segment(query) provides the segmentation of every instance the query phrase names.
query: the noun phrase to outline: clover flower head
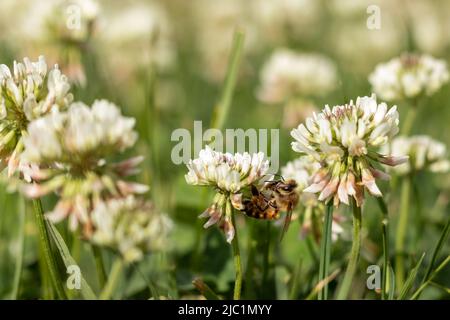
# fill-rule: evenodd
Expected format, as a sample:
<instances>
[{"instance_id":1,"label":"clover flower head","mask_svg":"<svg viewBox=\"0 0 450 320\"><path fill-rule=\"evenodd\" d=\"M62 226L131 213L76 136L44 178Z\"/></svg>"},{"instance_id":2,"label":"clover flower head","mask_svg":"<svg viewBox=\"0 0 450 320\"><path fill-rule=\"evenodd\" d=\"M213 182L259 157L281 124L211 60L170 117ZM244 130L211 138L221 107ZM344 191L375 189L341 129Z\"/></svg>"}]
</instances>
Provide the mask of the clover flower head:
<instances>
[{"instance_id":1,"label":"clover flower head","mask_svg":"<svg viewBox=\"0 0 450 320\"><path fill-rule=\"evenodd\" d=\"M301 191L310 185L310 180L313 175L320 167L320 163L316 162L313 157L306 155L308 156L302 156L292 161L288 162L285 166L281 168L281 173L284 179L294 179L297 183L299 191Z\"/></svg>"},{"instance_id":2,"label":"clover flower head","mask_svg":"<svg viewBox=\"0 0 450 320\"><path fill-rule=\"evenodd\" d=\"M316 207L320 205L315 194L309 193L304 193L303 190L309 186L312 178L315 173L321 168L320 163L314 160L315 159L307 154L287 163L284 167L281 168L281 174L284 179L294 179L297 183L297 191L300 196L300 202L306 207Z\"/></svg>"},{"instance_id":3,"label":"clover flower head","mask_svg":"<svg viewBox=\"0 0 450 320\"><path fill-rule=\"evenodd\" d=\"M418 55L408 53L377 66L374 71L369 77L369 81L373 87L373 91L383 99L388 101L404 99L412 99L423 95L430 96L440 89L449 79L449 72L445 61L436 59L429 55Z\"/></svg>"},{"instance_id":4,"label":"clover flower head","mask_svg":"<svg viewBox=\"0 0 450 320\"><path fill-rule=\"evenodd\" d=\"M226 206L231 206L231 202L237 200L234 198L242 196L239 192L253 184L259 184L262 178L267 174L269 167L269 161L264 159L264 154L261 152L250 155L248 152L235 154L216 152L206 145L206 148L200 151L198 158L189 161L187 165L189 170L185 177L187 183L192 185L207 186L213 187L217 192L214 198L212 205L205 210L198 218L209 218L203 228L207 228L217 223L223 230L229 243L233 240L235 231L233 224L230 210L226 211Z\"/></svg>"},{"instance_id":5,"label":"clover flower head","mask_svg":"<svg viewBox=\"0 0 450 320\"><path fill-rule=\"evenodd\" d=\"M168 235L173 227L173 222L168 216L157 212L151 203L143 201L132 196L124 198L113 198L105 201L101 201L96 204L92 212L92 225L93 231L91 235L88 239L94 244L111 248L119 252L125 261L131 263L141 260L146 252L162 250L168 246Z\"/></svg>"},{"instance_id":6,"label":"clover flower head","mask_svg":"<svg viewBox=\"0 0 450 320\"><path fill-rule=\"evenodd\" d=\"M258 98L262 101L269 103L277 103L284 102L294 97L302 96L315 95L319 92L323 94L333 90L337 82L336 69L334 65L329 59L318 54L297 53L287 49L278 49L270 58L263 68L261 75L261 85L258 91Z\"/></svg>"},{"instance_id":7,"label":"clover flower head","mask_svg":"<svg viewBox=\"0 0 450 320\"><path fill-rule=\"evenodd\" d=\"M69 216L70 228L75 230L80 222L85 229L85 233L89 233L91 229L89 216L93 206L93 201L114 196L126 196L131 194L147 192L148 188L141 184L125 181L124 177L138 173L137 166L144 158L136 157L117 163L111 163L108 158L131 147L135 142L138 134L132 129L136 120L122 116L117 106L104 100L94 102L91 108L81 103L73 103L66 112L53 111L49 114L30 123L28 127L28 133L23 140L25 150L21 156L21 170L24 176L33 183L23 185L22 190L28 197L36 198L52 192L60 193L60 199L53 211L47 214L52 221L57 222Z\"/></svg>"},{"instance_id":8,"label":"clover flower head","mask_svg":"<svg viewBox=\"0 0 450 320\"><path fill-rule=\"evenodd\" d=\"M2 169L8 165L8 175L11 176L16 170L19 165L19 156L24 147L22 137L27 128L29 122L47 114L54 110L64 110L70 103L73 99L70 89L70 85L66 76L62 74L57 65L49 71L44 57L40 56L37 62L33 62L26 58L23 59L23 63L14 61L13 72L5 65L0 65L0 165Z\"/></svg>"},{"instance_id":9,"label":"clover flower head","mask_svg":"<svg viewBox=\"0 0 450 320\"><path fill-rule=\"evenodd\" d=\"M233 155L229 153L223 153L212 150L208 145L206 148L200 151L198 159L190 160L187 166L189 170L185 177L187 183L193 185L207 185L212 186L225 193L237 193L243 188L259 181L267 172L269 168L269 161L264 159L264 154L261 152L250 155L249 153L237 153Z\"/></svg>"},{"instance_id":10,"label":"clover flower head","mask_svg":"<svg viewBox=\"0 0 450 320\"><path fill-rule=\"evenodd\" d=\"M447 149L445 144L435 140L428 136L424 135L418 135L409 137L401 136L394 138L391 145L392 153L395 156L409 156L409 161L391 169L397 174L402 175L410 173L414 171L428 170L432 172L447 173L450 169L450 161L448 160ZM389 147L385 146L383 150L387 151Z\"/></svg>"},{"instance_id":11,"label":"clover flower head","mask_svg":"<svg viewBox=\"0 0 450 320\"><path fill-rule=\"evenodd\" d=\"M396 158L379 154L377 149L390 141L392 137L398 133L399 116L395 106L389 109L386 103L378 103L373 94L371 97L358 97L357 102L330 108L327 104L321 113L315 114L291 132L292 137L296 140L292 143L293 150L304 154L308 154L321 164L321 167L312 178L312 184L302 191L307 192L320 193L318 200L327 202L333 198L335 206L342 202L349 205L349 196L355 198L358 206L362 205L364 198L364 189L374 196L382 196L381 192L375 182L375 178L389 178L384 172L375 167L380 164L396 165L406 161L406 157Z\"/></svg>"}]
</instances>

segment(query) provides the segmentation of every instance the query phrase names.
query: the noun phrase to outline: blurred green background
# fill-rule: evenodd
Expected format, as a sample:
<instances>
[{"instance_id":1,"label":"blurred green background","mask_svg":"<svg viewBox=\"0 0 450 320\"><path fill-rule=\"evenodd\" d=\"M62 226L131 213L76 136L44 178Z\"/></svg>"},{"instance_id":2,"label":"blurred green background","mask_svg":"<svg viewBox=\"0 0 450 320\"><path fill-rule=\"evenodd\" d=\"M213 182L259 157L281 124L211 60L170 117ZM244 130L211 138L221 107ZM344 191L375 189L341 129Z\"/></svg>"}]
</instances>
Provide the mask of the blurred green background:
<instances>
[{"instance_id":1,"label":"blurred green background","mask_svg":"<svg viewBox=\"0 0 450 320\"><path fill-rule=\"evenodd\" d=\"M150 255L138 266L129 266L121 276L122 280L114 298L149 298L148 281L154 282L161 297L196 299L201 297L191 282L199 276L219 295L230 298L233 286L234 274L230 247L217 227L204 230L197 216L210 204L212 193L187 185L184 179L186 166L173 164L170 157L174 143L169 139L176 128L192 130L194 120L202 120L204 130L208 128L221 94L234 33L237 27L245 33L245 44L232 104L224 128L280 128L280 161L282 165L296 157L290 146L290 128L282 126L284 105L266 105L256 98L262 66L276 49L285 47L301 52L320 53L332 59L338 69L338 83L331 93L308 98L318 106L341 104L372 93L367 78L374 66L406 51L425 52L450 62L450 1L379 1L233 0L95 1L98 7L78 1L24 1L2 0L0 4L0 62L9 66L26 56L34 60L42 53L49 64L58 63L73 82L75 99L89 103L98 98L108 99L120 106L125 114L136 118L140 138L135 153L146 155L142 173L135 178L152 186L148 197L174 220L175 228L166 251ZM283 241L278 241L279 227L271 222L252 220L239 215L237 219L245 273L243 298L303 299L307 297L317 282L319 246L313 241L301 240L299 234L300 224L295 220ZM0 190L0 298L10 298L16 266L21 253L20 220L25 211L23 261L23 269L18 297L29 299L50 297L40 276L35 224L29 205L22 206L19 196L7 192L4 184ZM415 177L407 235L407 270L426 252L424 267L428 262L449 215L450 175L423 173ZM381 213L373 199L369 199L363 213L363 250L351 297L375 299L380 295L366 288L367 265L381 264ZM413 127L413 134L426 134L449 145L450 94L448 84L425 102ZM88 282L97 291L95 268L90 246L73 240L78 236L69 232L64 222L58 227ZM345 234L332 246L331 271L340 269L337 279L342 278L351 244L351 213L341 207L342 214L348 219L344 223ZM389 203L393 239L399 207L399 182L395 180L391 184L385 183L381 187ZM447 289L429 286L420 297L428 299L449 298L450 270L447 266L434 281ZM368 5L378 5L381 10L381 30L369 30L366 25ZM69 9L70 5L81 6L80 28L70 29L67 25L77 12ZM449 255L450 247L447 241L437 261ZM399 103L400 119L409 106ZM113 253L107 253L107 265L114 259ZM48 208L54 200L50 197L43 203ZM330 285L332 293L337 284L334 280Z\"/></svg>"}]
</instances>

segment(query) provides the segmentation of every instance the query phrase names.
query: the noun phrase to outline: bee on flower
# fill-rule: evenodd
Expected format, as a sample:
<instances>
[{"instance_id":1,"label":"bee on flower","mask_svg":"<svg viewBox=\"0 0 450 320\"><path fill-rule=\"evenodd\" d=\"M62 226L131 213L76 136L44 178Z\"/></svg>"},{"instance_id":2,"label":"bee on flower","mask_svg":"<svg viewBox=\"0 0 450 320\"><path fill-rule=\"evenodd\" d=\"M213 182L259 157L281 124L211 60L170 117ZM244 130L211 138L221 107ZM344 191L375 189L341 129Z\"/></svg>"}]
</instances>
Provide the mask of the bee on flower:
<instances>
[{"instance_id":1,"label":"bee on flower","mask_svg":"<svg viewBox=\"0 0 450 320\"><path fill-rule=\"evenodd\" d=\"M394 166L406 161L408 157L395 157L378 153L378 149L392 139L398 132L399 116L395 106L389 109L386 103L378 103L375 94L370 97L358 97L355 104L352 100L348 104L335 106L331 109L327 104L321 112L306 119L305 123L292 130L291 135L295 140L292 144L293 151L309 155L316 161L320 163L321 167L313 176L310 184L303 192L319 193L318 200L326 203L332 200L335 206L342 202L349 205L349 197L355 199L357 206L362 206L364 199L364 191L367 190L370 194L378 197L382 195L376 183L376 179L387 179L388 175L381 169L381 164Z\"/></svg>"},{"instance_id":2,"label":"bee on flower","mask_svg":"<svg viewBox=\"0 0 450 320\"><path fill-rule=\"evenodd\" d=\"M369 77L369 81L371 84L374 92L381 98L388 101L417 98L423 96L430 96L439 90L449 79L449 74L446 62L425 54L420 55L410 53L406 53L399 57L378 65Z\"/></svg>"},{"instance_id":3,"label":"bee on flower","mask_svg":"<svg viewBox=\"0 0 450 320\"><path fill-rule=\"evenodd\" d=\"M204 186L209 186L213 188L217 191L213 204L199 217L210 218L203 227L207 228L217 223L221 225L226 235L226 238L229 243L234 239L235 230L232 221L231 212L227 212L224 216L224 208L230 200L231 196L239 193L242 189L247 188L254 184L259 184L262 178L267 174L269 167L269 161L264 159L264 155L262 152L253 154L245 153L238 153L234 154L217 152L206 146L205 149L201 150L198 158L189 161L187 165L189 171L185 176L186 182L191 185Z\"/></svg>"},{"instance_id":4,"label":"bee on flower","mask_svg":"<svg viewBox=\"0 0 450 320\"><path fill-rule=\"evenodd\" d=\"M19 165L19 157L24 148L23 136L26 135L27 127L30 122L51 112L66 109L73 99L70 89L70 85L66 76L62 74L56 64L49 72L44 56L40 56L37 62L33 62L28 58L23 58L23 63L14 61L14 66L12 71L4 64L0 65L0 168L2 169L8 166L8 175L11 176L16 170Z\"/></svg>"},{"instance_id":5,"label":"bee on flower","mask_svg":"<svg viewBox=\"0 0 450 320\"><path fill-rule=\"evenodd\" d=\"M117 163L111 163L108 158L133 146L137 138L137 133L133 130L135 119L122 116L117 106L105 100L96 100L90 108L82 103L73 103L66 112L55 111L30 123L28 127L28 133L23 140L25 150L21 156L21 160L24 164L21 168L24 175L30 177L32 183L23 185L21 189L25 195L31 198L38 198L52 192L58 193L60 198L54 209L47 215L52 222L58 222L68 216L70 228L74 231L81 222L85 236L91 234L93 228L90 214L96 201L112 197L122 197L137 193L143 193L148 190L147 186L131 182L125 181L124 178L138 172L137 165L142 161L142 157L136 157Z\"/></svg>"},{"instance_id":6,"label":"bee on flower","mask_svg":"<svg viewBox=\"0 0 450 320\"><path fill-rule=\"evenodd\" d=\"M400 136L393 139L391 146L385 146L383 150L387 151L390 147L394 156L409 156L409 161L391 169L397 174L403 175L423 170L428 170L435 173L445 173L450 171L450 161L448 160L447 149L444 144L426 135L417 135L408 137Z\"/></svg>"},{"instance_id":7,"label":"bee on flower","mask_svg":"<svg viewBox=\"0 0 450 320\"><path fill-rule=\"evenodd\" d=\"M173 222L167 215L156 212L154 206L149 202L130 195L124 198L114 198L104 201L100 201L95 205L91 215L93 232L89 239L93 243L97 245L107 247L119 252L125 261L131 263L141 260L146 252L153 251L158 251L167 248L168 244L168 236L173 227Z\"/></svg>"}]
</instances>

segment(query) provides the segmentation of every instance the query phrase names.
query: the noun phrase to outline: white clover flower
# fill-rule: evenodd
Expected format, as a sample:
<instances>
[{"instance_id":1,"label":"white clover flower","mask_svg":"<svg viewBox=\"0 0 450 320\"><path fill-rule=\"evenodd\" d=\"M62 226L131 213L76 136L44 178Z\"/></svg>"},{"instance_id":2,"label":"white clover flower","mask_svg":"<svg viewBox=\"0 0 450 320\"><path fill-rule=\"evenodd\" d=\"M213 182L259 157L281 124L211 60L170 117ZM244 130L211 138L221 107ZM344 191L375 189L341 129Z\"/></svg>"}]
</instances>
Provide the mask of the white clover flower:
<instances>
[{"instance_id":1,"label":"white clover flower","mask_svg":"<svg viewBox=\"0 0 450 320\"><path fill-rule=\"evenodd\" d=\"M109 15L103 19L102 33L98 36L106 49L105 56L108 60L110 65L116 72L118 77L123 77L130 74L138 67L147 66L151 64L155 65L158 69L164 71L169 70L174 66L176 58L176 48L173 36L172 24L164 7L155 1L147 2L142 1L137 3L117 3ZM123 59L125 55L128 59Z\"/></svg>"},{"instance_id":2,"label":"white clover flower","mask_svg":"<svg viewBox=\"0 0 450 320\"><path fill-rule=\"evenodd\" d=\"M404 54L401 57L393 59L376 67L373 73L369 76L369 80L373 88L373 91L383 99L390 101L395 100L415 98L423 95L430 96L440 89L449 79L449 72L445 61L436 59L429 55Z\"/></svg>"},{"instance_id":3,"label":"white clover flower","mask_svg":"<svg viewBox=\"0 0 450 320\"><path fill-rule=\"evenodd\" d=\"M234 154L217 152L206 146L206 148L200 151L198 159L190 160L187 166L189 170L185 176L187 184L196 185L207 185L215 187L225 193L237 193L243 188L259 181L267 172L269 168L269 161L264 159L264 154L261 152L250 155L246 152L242 154L238 153Z\"/></svg>"},{"instance_id":4,"label":"white clover flower","mask_svg":"<svg viewBox=\"0 0 450 320\"><path fill-rule=\"evenodd\" d=\"M108 155L122 151L134 145L137 139L137 133L133 130L135 119L122 116L117 106L105 100L96 100L91 108L80 102L73 103L67 111L63 113L56 111L31 123L28 128L29 136L24 139L25 150L22 158L31 163L57 162L62 163L71 163L79 162L78 165L82 166L86 165L86 158L92 158L97 161Z\"/></svg>"},{"instance_id":5,"label":"white clover flower","mask_svg":"<svg viewBox=\"0 0 450 320\"><path fill-rule=\"evenodd\" d=\"M392 169L396 173L402 175L410 173L413 171L428 170L432 172L447 173L450 169L450 162L448 158L446 145L427 136L423 135L410 136L412 137L399 136L393 140L391 146L385 146L383 150L391 149L394 156L409 156L409 161Z\"/></svg>"},{"instance_id":6,"label":"white clover flower","mask_svg":"<svg viewBox=\"0 0 450 320\"><path fill-rule=\"evenodd\" d=\"M257 94L259 99L268 103L277 103L286 101L293 97L325 94L335 88L337 81L336 68L332 61L325 57L318 54L300 54L288 49L280 49L275 51L263 67L261 74L261 85Z\"/></svg>"},{"instance_id":7,"label":"white clover flower","mask_svg":"<svg viewBox=\"0 0 450 320\"><path fill-rule=\"evenodd\" d=\"M190 160L187 166L189 170L185 177L187 183L192 185L205 186L210 186L218 191L213 200L213 204L204 211L199 217L202 218L209 218L203 228L207 228L217 223L221 226L225 233L229 244L233 240L235 231L229 211L223 216L225 206L230 204L231 198L242 196L239 192L253 184L259 184L262 178L267 174L269 167L269 161L264 159L264 154L261 152L250 155L246 152L242 154L238 153L234 154L217 152L206 146L206 148L200 151L198 159Z\"/></svg>"},{"instance_id":8,"label":"white clover flower","mask_svg":"<svg viewBox=\"0 0 450 320\"><path fill-rule=\"evenodd\" d=\"M148 190L147 186L122 180L124 177L138 173L137 166L144 158L136 157L117 163L111 163L107 159L133 146L137 138L137 133L133 130L135 119L122 116L117 106L104 100L99 100L94 102L91 108L81 103L75 103L65 112L54 111L50 114L31 122L28 127L28 134L22 138L25 150L20 157L23 164L21 168L23 175L34 182L21 187L27 197L36 198L52 192L60 193L60 199L53 211L47 215L53 222L57 222L69 216L70 227L75 230L80 222L89 229L89 217L94 200L114 196L125 196L137 193L143 193Z\"/></svg>"},{"instance_id":9,"label":"white clover flower","mask_svg":"<svg viewBox=\"0 0 450 320\"><path fill-rule=\"evenodd\" d=\"M23 149L22 135L26 132L28 123L53 111L62 110L66 109L73 99L67 77L60 72L57 65L49 71L44 57L40 56L37 62L31 62L28 58L24 58L23 63L14 61L14 67L12 72L6 65L0 65L0 164L3 169L8 164L8 173L10 177L19 165L18 158Z\"/></svg>"},{"instance_id":10,"label":"white clover flower","mask_svg":"<svg viewBox=\"0 0 450 320\"><path fill-rule=\"evenodd\" d=\"M281 174L284 179L293 179L298 183L297 191L300 195L300 202L305 208L301 222L302 220L300 231L301 239L305 238L307 234L312 233L316 241L320 242L320 221L324 220L325 208L322 203L317 200L317 195L307 192L303 192L311 183L314 176L321 167L320 163L316 162L311 156L306 155L289 162L281 169ZM337 213L333 214L332 229L332 240L336 241L343 232L343 229L340 223L342 217Z\"/></svg>"},{"instance_id":11,"label":"white clover flower","mask_svg":"<svg viewBox=\"0 0 450 320\"><path fill-rule=\"evenodd\" d=\"M142 201L132 196L124 198L110 199L106 201L101 201L96 204L92 212L92 234L88 239L92 242L97 245L108 247L118 251L126 262L131 263L141 260L146 252L162 250L166 248L168 244L168 236L173 226L172 220L166 215L157 213L151 203Z\"/></svg>"},{"instance_id":12,"label":"white clover flower","mask_svg":"<svg viewBox=\"0 0 450 320\"><path fill-rule=\"evenodd\" d=\"M18 18L17 27L14 33L17 37L38 43L42 43L49 40L58 41L70 41L71 44L85 42L92 35L94 24L100 13L100 6L97 0L47 0L41 3L27 1L20 9L23 13Z\"/></svg>"},{"instance_id":13,"label":"white clover flower","mask_svg":"<svg viewBox=\"0 0 450 320\"><path fill-rule=\"evenodd\" d=\"M304 189L309 186L312 176L321 168L320 163L315 161L311 156L302 156L289 162L283 167L281 169L281 174L284 179L294 179L297 183L297 187L300 192Z\"/></svg>"},{"instance_id":14,"label":"white clover flower","mask_svg":"<svg viewBox=\"0 0 450 320\"><path fill-rule=\"evenodd\" d=\"M393 166L406 161L405 157L396 158L379 154L377 149L388 142L392 137L398 133L399 116L395 106L388 110L386 103L377 103L376 96L372 95L371 97L358 97L355 104L351 100L349 104L331 108L327 104L322 112L314 115L306 120L305 124L301 124L290 133L296 141L291 143L294 151L310 155L317 161L321 163L321 167L312 179L312 183L304 192L320 193L318 200L327 202L333 198L335 206L342 202L349 205L349 196L354 197L358 206L362 205L364 198L364 189L368 190L371 195L382 196L381 192L375 182L375 178L385 178L389 177L375 166L381 163Z\"/></svg>"}]
</instances>

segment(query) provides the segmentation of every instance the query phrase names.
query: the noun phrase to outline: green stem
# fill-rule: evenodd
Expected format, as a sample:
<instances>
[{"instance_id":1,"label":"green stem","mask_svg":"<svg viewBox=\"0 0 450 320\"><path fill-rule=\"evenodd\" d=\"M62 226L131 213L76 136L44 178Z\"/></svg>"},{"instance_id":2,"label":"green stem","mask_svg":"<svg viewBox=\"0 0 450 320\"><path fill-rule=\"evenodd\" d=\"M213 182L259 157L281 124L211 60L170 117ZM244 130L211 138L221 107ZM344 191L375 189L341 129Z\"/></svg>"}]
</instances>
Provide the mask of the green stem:
<instances>
[{"instance_id":1,"label":"green stem","mask_svg":"<svg viewBox=\"0 0 450 320\"><path fill-rule=\"evenodd\" d=\"M112 267L106 284L100 296L101 301L102 300L106 300L110 299L114 292L118 284L119 279L124 266L122 259L118 258L114 263Z\"/></svg>"},{"instance_id":2,"label":"green stem","mask_svg":"<svg viewBox=\"0 0 450 320\"><path fill-rule=\"evenodd\" d=\"M270 245L271 229L271 225L270 221L266 221L266 235L264 244L263 257L263 278L262 280L263 286L267 288L268 284L269 271L270 259Z\"/></svg>"},{"instance_id":3,"label":"green stem","mask_svg":"<svg viewBox=\"0 0 450 320\"><path fill-rule=\"evenodd\" d=\"M94 257L97 273L99 285L100 288L103 289L106 283L106 275L104 263L102 254L101 250L98 246L94 245L91 246Z\"/></svg>"},{"instance_id":4,"label":"green stem","mask_svg":"<svg viewBox=\"0 0 450 320\"><path fill-rule=\"evenodd\" d=\"M403 180L402 184L401 195L401 205L399 218L397 227L395 248L396 247L396 262L395 266L396 282L396 286L399 290L403 287L405 276L404 256L405 254L405 239L408 220L410 209L411 180L409 176Z\"/></svg>"},{"instance_id":5,"label":"green stem","mask_svg":"<svg viewBox=\"0 0 450 320\"><path fill-rule=\"evenodd\" d=\"M11 299L17 300L20 286L20 281L22 273L23 261L24 244L25 236L25 228L26 206L25 201L23 197L18 197L18 209L19 213L18 230L18 245L19 249L17 253L17 257L14 276L13 284L13 288L11 294Z\"/></svg>"},{"instance_id":6,"label":"green stem","mask_svg":"<svg viewBox=\"0 0 450 320\"><path fill-rule=\"evenodd\" d=\"M221 97L217 106L214 111L214 115L211 128L215 128L222 129L228 114L230 108L233 95L237 80L240 62L243 49L245 35L242 30L236 30L234 34L233 43L233 47L230 55L226 77Z\"/></svg>"},{"instance_id":7,"label":"green stem","mask_svg":"<svg viewBox=\"0 0 450 320\"><path fill-rule=\"evenodd\" d=\"M247 298L251 299L255 299L256 297L254 285L254 279L253 279L255 259L255 255L257 252L256 247L258 242L257 239L256 225L252 223L250 226L250 235L248 238L247 251L247 265L245 273L245 280L246 294Z\"/></svg>"},{"instance_id":8,"label":"green stem","mask_svg":"<svg viewBox=\"0 0 450 320\"><path fill-rule=\"evenodd\" d=\"M360 237L361 229L361 208L357 206L356 202L352 197L353 221L353 241L352 245L350 258L342 284L338 292L337 299L339 300L343 300L347 298L352 282L353 278L355 274L359 257L360 250L361 244L361 235Z\"/></svg>"},{"instance_id":9,"label":"green stem","mask_svg":"<svg viewBox=\"0 0 450 320\"><path fill-rule=\"evenodd\" d=\"M235 269L235 284L233 298L235 300L239 300L241 296L242 280L242 271L241 258L240 254L237 227L235 223L235 219L233 213L231 202L228 200L226 203L226 214L231 216L233 225L235 229L235 233L234 237L232 241L232 245L233 257Z\"/></svg>"},{"instance_id":10,"label":"green stem","mask_svg":"<svg viewBox=\"0 0 450 320\"><path fill-rule=\"evenodd\" d=\"M138 264L136 263L131 264L144 280L145 281L150 292L151 296L154 300L159 300L160 296L157 289L155 284L149 279L146 276L144 272L142 272Z\"/></svg>"},{"instance_id":11,"label":"green stem","mask_svg":"<svg viewBox=\"0 0 450 320\"><path fill-rule=\"evenodd\" d=\"M293 275L292 284L289 296L290 301L291 300L295 300L297 296L299 288L299 280L301 272L303 260L303 257L301 256L298 261L295 269Z\"/></svg>"},{"instance_id":12,"label":"green stem","mask_svg":"<svg viewBox=\"0 0 450 320\"><path fill-rule=\"evenodd\" d=\"M406 117L403 123L403 126L401 132L402 135L407 135L410 133L416 117L417 115L417 108L415 104L410 106L409 107L408 112Z\"/></svg>"},{"instance_id":13,"label":"green stem","mask_svg":"<svg viewBox=\"0 0 450 320\"><path fill-rule=\"evenodd\" d=\"M331 240L332 228L333 212L332 203L327 206L323 228L321 243L320 263L319 268L319 282L324 281L328 277L330 260L331 252ZM326 300L328 297L328 284L325 284L318 294L318 300Z\"/></svg>"},{"instance_id":14,"label":"green stem","mask_svg":"<svg viewBox=\"0 0 450 320\"><path fill-rule=\"evenodd\" d=\"M387 286L388 288L387 282L388 278L389 254L389 232L388 225L389 221L388 208L382 197L378 197L377 200L380 208L383 214L382 225L382 236L383 258L382 284L381 296L382 300L387 300Z\"/></svg>"},{"instance_id":15,"label":"green stem","mask_svg":"<svg viewBox=\"0 0 450 320\"><path fill-rule=\"evenodd\" d=\"M67 299L57 267L56 260L55 260L51 251L51 246L47 230L45 224L45 219L40 199L34 199L33 202L35 216L38 227L39 233L39 240L42 246L43 250L44 257L49 273L52 284L56 291L58 298L63 299Z\"/></svg>"}]
</instances>

